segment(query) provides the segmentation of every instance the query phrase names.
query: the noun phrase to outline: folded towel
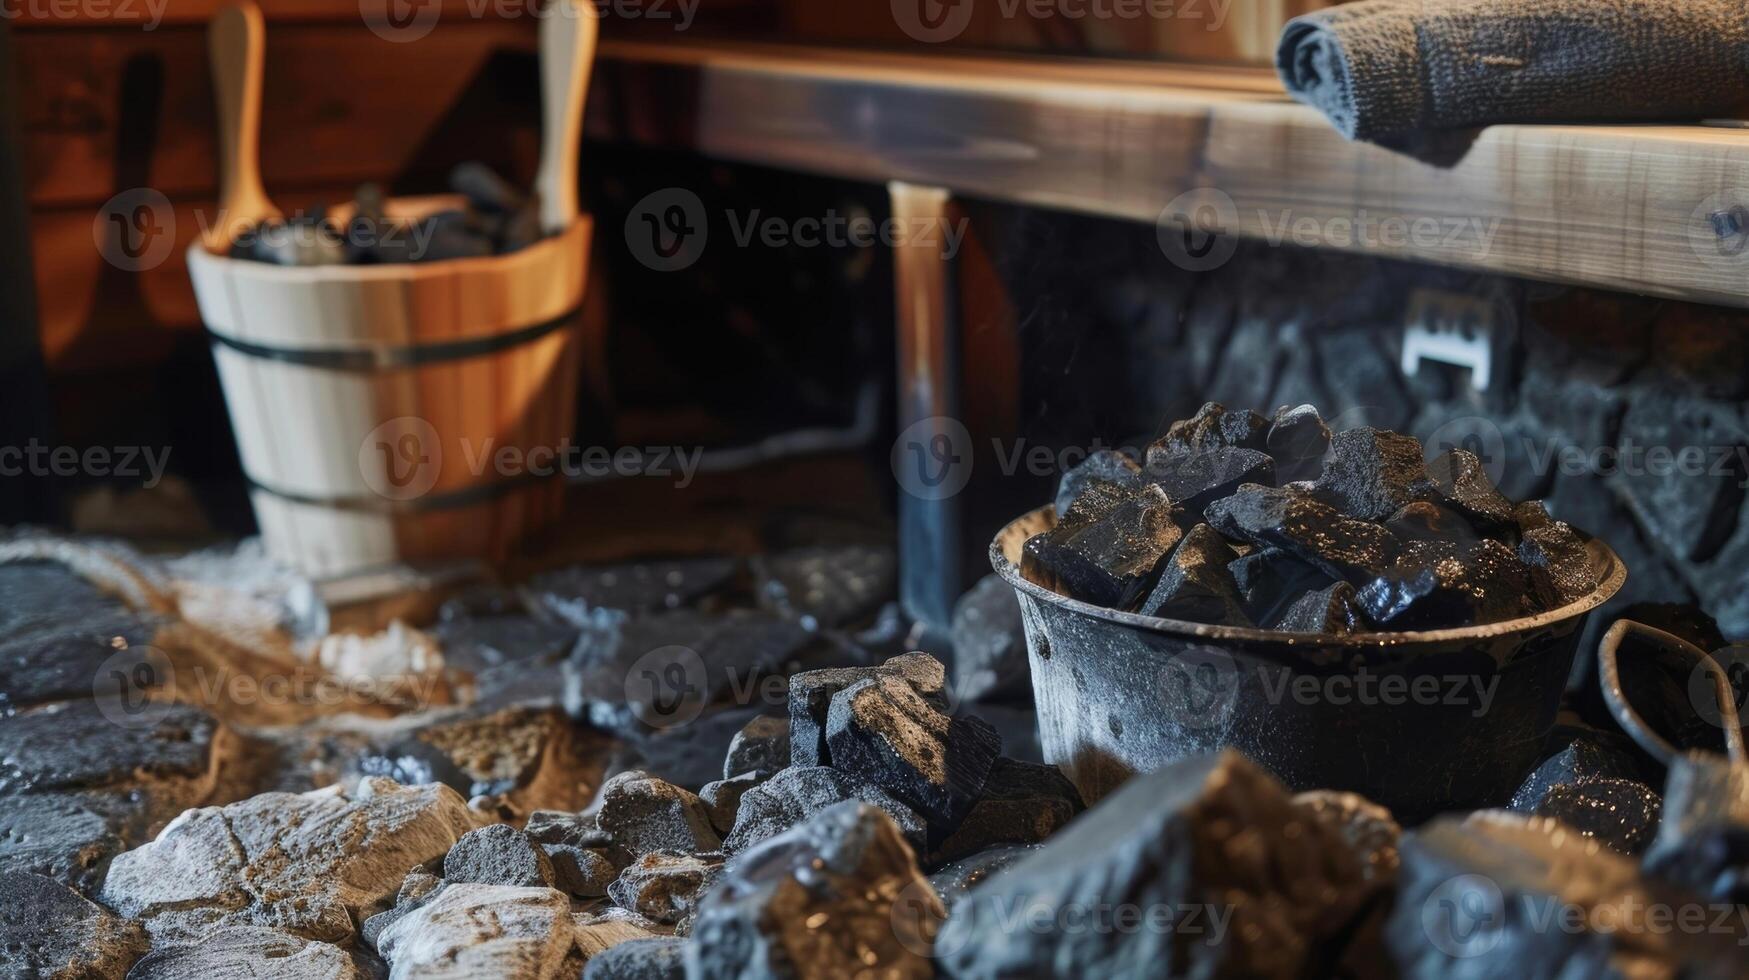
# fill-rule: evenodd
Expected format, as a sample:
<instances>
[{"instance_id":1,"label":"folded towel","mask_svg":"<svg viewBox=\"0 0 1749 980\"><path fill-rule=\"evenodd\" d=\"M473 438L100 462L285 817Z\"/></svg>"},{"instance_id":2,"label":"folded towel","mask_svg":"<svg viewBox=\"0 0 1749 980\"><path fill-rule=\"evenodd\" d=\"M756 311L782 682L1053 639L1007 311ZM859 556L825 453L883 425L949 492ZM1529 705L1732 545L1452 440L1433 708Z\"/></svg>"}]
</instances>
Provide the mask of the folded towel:
<instances>
[{"instance_id":1,"label":"folded towel","mask_svg":"<svg viewBox=\"0 0 1749 980\"><path fill-rule=\"evenodd\" d=\"M1426 131L1474 127L1499 122L1564 122L1615 119L1687 119L1730 114L1749 105L1749 6L1742 0L1365 0L1293 19L1284 29L1276 65L1291 95L1323 112L1349 138L1388 143Z\"/></svg>"}]
</instances>

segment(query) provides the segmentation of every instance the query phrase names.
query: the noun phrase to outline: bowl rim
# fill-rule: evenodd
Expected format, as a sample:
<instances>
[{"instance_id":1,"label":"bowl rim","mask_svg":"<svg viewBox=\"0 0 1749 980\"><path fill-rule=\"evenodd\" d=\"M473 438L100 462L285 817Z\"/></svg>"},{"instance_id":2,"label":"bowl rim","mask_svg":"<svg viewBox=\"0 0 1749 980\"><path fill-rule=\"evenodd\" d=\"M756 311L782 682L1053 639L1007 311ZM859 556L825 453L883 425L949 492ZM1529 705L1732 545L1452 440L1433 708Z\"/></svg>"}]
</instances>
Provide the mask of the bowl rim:
<instances>
[{"instance_id":1,"label":"bowl rim","mask_svg":"<svg viewBox=\"0 0 1749 980\"><path fill-rule=\"evenodd\" d=\"M1078 614L1140 630L1197 639L1307 647L1367 649L1474 642L1527 633L1585 615L1611 600L1624 585L1629 570L1607 543L1580 532L1595 559L1603 561L1604 572L1588 595L1567 605L1529 617L1472 626L1423 631L1374 632L1343 635L1285 632L1260 628L1216 625L1149 616L1100 606L1066 596L1026 579L1004 550L1004 542L1019 533L1024 524L1055 520L1055 504L1048 504L1011 520L995 535L988 552L994 570L1015 589Z\"/></svg>"}]
</instances>

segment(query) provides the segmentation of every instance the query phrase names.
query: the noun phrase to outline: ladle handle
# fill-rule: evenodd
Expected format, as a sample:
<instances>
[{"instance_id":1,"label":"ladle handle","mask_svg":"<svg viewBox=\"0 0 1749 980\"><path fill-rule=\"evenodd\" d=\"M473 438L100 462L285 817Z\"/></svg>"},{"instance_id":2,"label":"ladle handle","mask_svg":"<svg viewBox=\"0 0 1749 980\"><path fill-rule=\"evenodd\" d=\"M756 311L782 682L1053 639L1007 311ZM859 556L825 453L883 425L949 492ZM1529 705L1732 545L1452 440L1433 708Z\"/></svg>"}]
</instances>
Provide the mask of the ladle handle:
<instances>
[{"instance_id":1,"label":"ladle handle","mask_svg":"<svg viewBox=\"0 0 1749 980\"><path fill-rule=\"evenodd\" d=\"M1619 666L1619 649L1630 636L1650 642L1675 653L1706 670L1713 681L1729 759L1734 767L1749 766L1749 752L1745 751L1744 735L1737 708L1737 697L1728 673L1709 653L1675 635L1634 621L1624 619L1616 621L1604 636L1598 649L1600 682L1604 699L1612 715L1625 732L1658 761L1668 768L1680 753L1669 741L1652 729L1631 705L1621 682Z\"/></svg>"},{"instance_id":2,"label":"ladle handle","mask_svg":"<svg viewBox=\"0 0 1749 980\"><path fill-rule=\"evenodd\" d=\"M539 42L543 115L542 148L535 188L539 195L543 230L549 235L562 233L579 218L578 186L581 125L599 28L599 16L592 0L549 0L541 22Z\"/></svg>"},{"instance_id":3,"label":"ladle handle","mask_svg":"<svg viewBox=\"0 0 1749 980\"><path fill-rule=\"evenodd\" d=\"M279 216L263 188L260 171L259 150L262 86L265 52L265 28L261 11L252 0L240 0L217 11L208 28L208 45L217 108L220 191L218 219L210 227L204 244L218 250L228 246L240 231L267 218Z\"/></svg>"}]
</instances>

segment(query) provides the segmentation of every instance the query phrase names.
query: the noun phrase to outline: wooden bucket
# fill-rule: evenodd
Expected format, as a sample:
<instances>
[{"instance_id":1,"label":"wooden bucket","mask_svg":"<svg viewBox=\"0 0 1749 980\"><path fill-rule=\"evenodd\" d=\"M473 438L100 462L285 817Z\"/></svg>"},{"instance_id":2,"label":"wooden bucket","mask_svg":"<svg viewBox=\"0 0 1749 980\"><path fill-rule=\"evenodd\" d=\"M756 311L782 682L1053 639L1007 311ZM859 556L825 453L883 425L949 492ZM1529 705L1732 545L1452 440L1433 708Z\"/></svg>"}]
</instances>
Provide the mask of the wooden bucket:
<instances>
[{"instance_id":1,"label":"wooden bucket","mask_svg":"<svg viewBox=\"0 0 1749 980\"><path fill-rule=\"evenodd\" d=\"M563 449L572 435L579 367L578 319L584 294L591 223L585 215L560 234L506 255L399 265L291 267L225 257L196 242L188 261L199 308L209 334L260 530L270 554L316 577L332 577L392 563L472 558L502 560L521 536L558 515L564 490L548 452ZM445 198L391 201L391 216L411 215L453 203Z\"/></svg>"}]
</instances>

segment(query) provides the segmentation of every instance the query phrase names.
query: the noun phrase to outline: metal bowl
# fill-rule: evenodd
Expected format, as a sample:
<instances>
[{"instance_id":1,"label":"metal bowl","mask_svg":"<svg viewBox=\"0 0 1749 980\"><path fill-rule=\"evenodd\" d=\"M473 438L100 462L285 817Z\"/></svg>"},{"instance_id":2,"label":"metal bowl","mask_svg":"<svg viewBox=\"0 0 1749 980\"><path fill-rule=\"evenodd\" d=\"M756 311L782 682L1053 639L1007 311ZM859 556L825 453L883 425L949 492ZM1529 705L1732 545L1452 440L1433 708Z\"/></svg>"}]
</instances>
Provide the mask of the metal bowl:
<instances>
[{"instance_id":1,"label":"metal bowl","mask_svg":"<svg viewBox=\"0 0 1749 980\"><path fill-rule=\"evenodd\" d=\"M1236 747L1296 790L1335 789L1359 792L1414 823L1444 811L1504 804L1537 761L1556 714L1586 619L1620 590L1628 571L1607 544L1589 540L1595 589L1582 600L1534 617L1457 629L1333 636L1218 626L1138 615L1079 602L1023 578L1018 563L1025 540L1055 525L1054 508L1048 506L1019 517L1000 532L989 550L994 569L1017 591L1023 615L1045 758L1061 767L1091 805L1130 778L1184 757L1225 747Z\"/></svg>"}]
</instances>

